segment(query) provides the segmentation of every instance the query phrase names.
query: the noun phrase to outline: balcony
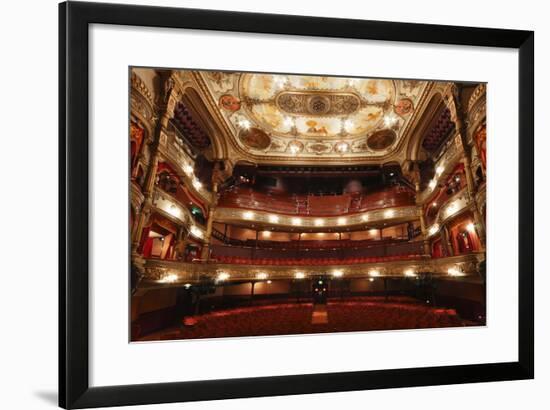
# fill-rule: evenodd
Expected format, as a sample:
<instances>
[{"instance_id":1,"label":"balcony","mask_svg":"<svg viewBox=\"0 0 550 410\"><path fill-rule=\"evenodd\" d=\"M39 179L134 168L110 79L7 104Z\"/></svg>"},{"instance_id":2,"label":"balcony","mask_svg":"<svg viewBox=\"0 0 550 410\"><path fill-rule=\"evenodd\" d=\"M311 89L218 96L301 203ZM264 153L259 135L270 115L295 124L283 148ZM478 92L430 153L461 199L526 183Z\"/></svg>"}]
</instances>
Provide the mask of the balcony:
<instances>
[{"instance_id":1,"label":"balcony","mask_svg":"<svg viewBox=\"0 0 550 410\"><path fill-rule=\"evenodd\" d=\"M216 208L215 221L223 223L241 223L244 221L248 221L268 226L281 228L286 227L294 229L299 228L305 231L326 231L327 229L336 230L344 228L357 227L364 228L366 224L370 224L382 221L388 223L398 223L410 221L418 219L419 215L419 208L415 205L395 207L372 210L352 215L333 217L302 217L286 215L273 212L242 210L234 208L220 207Z\"/></svg>"},{"instance_id":2,"label":"balcony","mask_svg":"<svg viewBox=\"0 0 550 410\"><path fill-rule=\"evenodd\" d=\"M193 165L195 161L191 154L187 152L177 139L175 130L171 130L170 132L161 134L160 141L160 149L164 156L181 171L180 175L184 181L186 187L204 201L209 204L212 200L212 195L196 178L193 173Z\"/></svg>"},{"instance_id":3,"label":"balcony","mask_svg":"<svg viewBox=\"0 0 550 410\"><path fill-rule=\"evenodd\" d=\"M400 258L409 259L413 257L419 257L422 253L422 242L408 242L404 241L386 244L376 244L372 240L370 244L361 243L357 246L325 248L326 249L304 248L295 249L289 248L257 248L242 246L243 247L220 245L212 245L212 258L227 263L273 265L306 265L340 263L344 264L357 263L357 259L376 259L391 258L396 259ZM366 241L345 241L349 242L368 242Z\"/></svg>"},{"instance_id":4,"label":"balcony","mask_svg":"<svg viewBox=\"0 0 550 410\"><path fill-rule=\"evenodd\" d=\"M461 159L464 151L463 150L460 135L458 133L448 141L446 146L442 150L442 154L436 162L434 167L435 169L435 175L428 186L421 192L419 194L417 199L419 203L423 204L431 200L433 196L437 193L436 187L439 181L447 178L449 173L453 171L456 165Z\"/></svg>"},{"instance_id":5,"label":"balcony","mask_svg":"<svg viewBox=\"0 0 550 410\"><path fill-rule=\"evenodd\" d=\"M310 277L321 274L325 274L350 279L383 277L390 277L394 278L407 277L413 278L424 273L429 273L437 277L446 277L450 279L465 278L469 280L478 277L478 265L485 257L484 253L475 253L466 255L433 259L420 258L407 260L357 263L350 265L335 264L331 265L288 266L238 265L218 263L185 263L173 261L145 260L143 279L139 287L146 288L179 287L189 284L195 284L205 280L209 280L219 283L224 283L266 280L306 280Z\"/></svg>"},{"instance_id":6,"label":"balcony","mask_svg":"<svg viewBox=\"0 0 550 410\"><path fill-rule=\"evenodd\" d=\"M372 210L415 205L415 194L410 190L400 185L383 191L367 194L353 195L349 194L335 195L304 195L276 193L264 193L256 191L249 187L234 187L222 195L219 202L219 207L255 210L267 212L274 212L279 214L313 216L331 216L361 213Z\"/></svg>"},{"instance_id":7,"label":"balcony","mask_svg":"<svg viewBox=\"0 0 550 410\"><path fill-rule=\"evenodd\" d=\"M441 226L450 219L457 215L461 213L472 205L472 203L468 201L467 189L464 188L453 196L443 205L442 205L434 219L432 224L428 228L428 236L432 236L439 232Z\"/></svg>"},{"instance_id":8,"label":"balcony","mask_svg":"<svg viewBox=\"0 0 550 410\"><path fill-rule=\"evenodd\" d=\"M200 240L204 239L204 228L196 223L195 222L193 217L188 209L177 201L168 193L157 187L156 187L154 192L153 203L157 210L170 219L179 224L186 226L192 236Z\"/></svg>"}]
</instances>

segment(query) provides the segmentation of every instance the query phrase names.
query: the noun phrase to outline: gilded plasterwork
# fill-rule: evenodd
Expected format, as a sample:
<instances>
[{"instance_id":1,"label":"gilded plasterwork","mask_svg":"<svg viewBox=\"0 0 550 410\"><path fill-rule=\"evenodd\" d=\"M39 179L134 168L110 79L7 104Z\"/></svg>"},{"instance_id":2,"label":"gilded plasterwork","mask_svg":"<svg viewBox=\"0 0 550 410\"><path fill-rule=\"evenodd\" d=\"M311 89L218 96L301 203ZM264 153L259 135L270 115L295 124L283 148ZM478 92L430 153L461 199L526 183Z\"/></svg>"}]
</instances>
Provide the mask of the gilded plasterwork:
<instances>
[{"instance_id":1,"label":"gilded plasterwork","mask_svg":"<svg viewBox=\"0 0 550 410\"><path fill-rule=\"evenodd\" d=\"M257 156L282 157L295 156L301 158L340 158L344 155L353 158L379 158L395 152L414 113L428 82L412 80L397 80L366 78L356 78L216 72L201 71L200 75L230 128L235 141L243 150ZM243 138L249 129L259 129L266 133L260 144L257 139ZM380 134L395 136L376 144L369 143L371 136Z\"/></svg>"}]
</instances>

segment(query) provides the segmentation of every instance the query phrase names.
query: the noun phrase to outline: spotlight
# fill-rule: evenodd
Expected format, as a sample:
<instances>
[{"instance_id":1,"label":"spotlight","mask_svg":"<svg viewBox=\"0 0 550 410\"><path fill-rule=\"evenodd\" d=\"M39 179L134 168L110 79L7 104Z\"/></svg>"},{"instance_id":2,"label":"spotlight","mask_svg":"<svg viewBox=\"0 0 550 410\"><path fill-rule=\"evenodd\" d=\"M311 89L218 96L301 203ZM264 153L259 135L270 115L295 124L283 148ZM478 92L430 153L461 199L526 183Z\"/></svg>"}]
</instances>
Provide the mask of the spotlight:
<instances>
[{"instance_id":1,"label":"spotlight","mask_svg":"<svg viewBox=\"0 0 550 410\"><path fill-rule=\"evenodd\" d=\"M464 274L459 268L455 267L450 267L452 268L449 268L447 272L448 272L449 276L457 277L462 276L464 276Z\"/></svg>"},{"instance_id":2,"label":"spotlight","mask_svg":"<svg viewBox=\"0 0 550 410\"><path fill-rule=\"evenodd\" d=\"M196 190L200 190L201 189L203 185L202 184L199 180L195 178L194 180L193 178L192 184Z\"/></svg>"},{"instance_id":3,"label":"spotlight","mask_svg":"<svg viewBox=\"0 0 550 410\"><path fill-rule=\"evenodd\" d=\"M384 118L384 123L386 127L390 127L397 123L397 118L394 114L390 113L391 114L387 114Z\"/></svg>"},{"instance_id":4,"label":"spotlight","mask_svg":"<svg viewBox=\"0 0 550 410\"><path fill-rule=\"evenodd\" d=\"M354 122L353 121L348 119L349 120L345 120L343 125L346 132L350 132L352 131L354 126Z\"/></svg>"},{"instance_id":5,"label":"spotlight","mask_svg":"<svg viewBox=\"0 0 550 410\"><path fill-rule=\"evenodd\" d=\"M201 229L194 225L193 224L190 228L190 233L194 236L198 238L202 238L203 236L203 232Z\"/></svg>"},{"instance_id":6,"label":"spotlight","mask_svg":"<svg viewBox=\"0 0 550 410\"><path fill-rule=\"evenodd\" d=\"M173 283L177 281L178 279L178 275L176 274L171 273L166 275L163 278L159 280L159 282L164 283Z\"/></svg>"},{"instance_id":7,"label":"spotlight","mask_svg":"<svg viewBox=\"0 0 550 410\"><path fill-rule=\"evenodd\" d=\"M250 220L254 218L254 213L251 211L247 211L243 212L243 218L246 219Z\"/></svg>"},{"instance_id":8,"label":"spotlight","mask_svg":"<svg viewBox=\"0 0 550 410\"><path fill-rule=\"evenodd\" d=\"M292 224L295 225L301 225L302 223L302 219L300 218L292 218Z\"/></svg>"},{"instance_id":9,"label":"spotlight","mask_svg":"<svg viewBox=\"0 0 550 410\"><path fill-rule=\"evenodd\" d=\"M439 228L439 225L437 224L432 225L429 229L429 235L433 235L438 232Z\"/></svg>"},{"instance_id":10,"label":"spotlight","mask_svg":"<svg viewBox=\"0 0 550 410\"><path fill-rule=\"evenodd\" d=\"M224 272L220 272L217 277L217 280L220 281L224 281L229 279L230 277L229 273Z\"/></svg>"},{"instance_id":11,"label":"spotlight","mask_svg":"<svg viewBox=\"0 0 550 410\"><path fill-rule=\"evenodd\" d=\"M416 274L414 270L410 268L404 271L404 275L407 277L416 277Z\"/></svg>"},{"instance_id":12,"label":"spotlight","mask_svg":"<svg viewBox=\"0 0 550 410\"><path fill-rule=\"evenodd\" d=\"M243 119L239 121L238 125L242 128L246 130L248 130L249 129L251 125L250 121L246 119Z\"/></svg>"},{"instance_id":13,"label":"spotlight","mask_svg":"<svg viewBox=\"0 0 550 410\"><path fill-rule=\"evenodd\" d=\"M188 164L185 164L183 168L184 173L189 176L192 175L194 170L192 166Z\"/></svg>"}]
</instances>

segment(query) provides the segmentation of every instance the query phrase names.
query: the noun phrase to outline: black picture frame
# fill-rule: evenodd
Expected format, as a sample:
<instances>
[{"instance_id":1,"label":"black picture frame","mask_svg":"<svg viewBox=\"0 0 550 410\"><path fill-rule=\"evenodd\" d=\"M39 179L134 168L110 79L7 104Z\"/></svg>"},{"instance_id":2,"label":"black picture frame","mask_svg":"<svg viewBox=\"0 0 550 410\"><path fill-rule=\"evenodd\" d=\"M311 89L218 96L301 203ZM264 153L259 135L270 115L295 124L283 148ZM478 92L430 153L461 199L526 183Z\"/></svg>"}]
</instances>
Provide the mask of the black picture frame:
<instances>
[{"instance_id":1,"label":"black picture frame","mask_svg":"<svg viewBox=\"0 0 550 410\"><path fill-rule=\"evenodd\" d=\"M173 8L94 3L67 2L59 5L59 403L63 408L81 408L299 394L525 379L534 378L534 32L526 31L388 22ZM89 93L88 77L89 61L88 27L94 23L124 25L327 37L509 48L519 50L519 153L519 252L518 361L498 363L284 376L98 387L89 387L88 311L89 213L88 101Z\"/></svg>"}]
</instances>

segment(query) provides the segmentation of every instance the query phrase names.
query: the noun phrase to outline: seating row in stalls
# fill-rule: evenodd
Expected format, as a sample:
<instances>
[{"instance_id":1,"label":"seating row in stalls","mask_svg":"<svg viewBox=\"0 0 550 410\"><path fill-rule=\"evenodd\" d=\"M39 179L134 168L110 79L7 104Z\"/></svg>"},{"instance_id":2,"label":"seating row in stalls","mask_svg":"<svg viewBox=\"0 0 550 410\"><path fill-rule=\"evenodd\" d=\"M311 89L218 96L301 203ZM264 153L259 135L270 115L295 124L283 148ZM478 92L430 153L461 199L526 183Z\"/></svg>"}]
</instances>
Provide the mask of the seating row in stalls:
<instances>
[{"instance_id":1,"label":"seating row in stalls","mask_svg":"<svg viewBox=\"0 0 550 410\"><path fill-rule=\"evenodd\" d=\"M460 327L476 324L464 320L452 309L441 309L430 307L413 300L399 300L384 302L383 298L370 297L355 301L329 301L327 305L328 324L312 324L311 320L313 307L312 303L294 303L238 308L216 311L196 317L197 321L193 326L175 326L142 338L142 340L187 339L271 335L300 334L331 332L407 329L427 328Z\"/></svg>"}]
</instances>

